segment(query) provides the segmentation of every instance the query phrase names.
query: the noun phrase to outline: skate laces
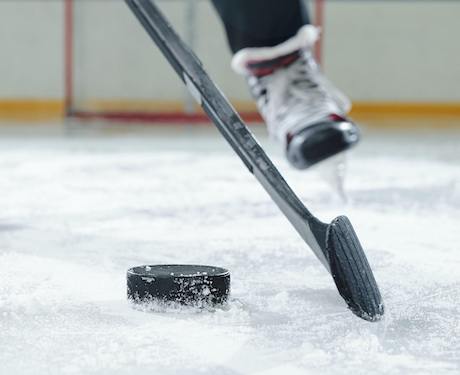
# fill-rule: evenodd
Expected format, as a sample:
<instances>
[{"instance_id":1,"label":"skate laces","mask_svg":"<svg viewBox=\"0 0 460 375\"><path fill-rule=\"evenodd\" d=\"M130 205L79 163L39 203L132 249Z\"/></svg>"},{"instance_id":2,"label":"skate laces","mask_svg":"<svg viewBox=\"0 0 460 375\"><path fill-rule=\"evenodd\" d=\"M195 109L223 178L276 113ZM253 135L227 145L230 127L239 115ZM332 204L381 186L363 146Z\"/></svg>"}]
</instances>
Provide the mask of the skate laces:
<instances>
[{"instance_id":1,"label":"skate laces","mask_svg":"<svg viewBox=\"0 0 460 375\"><path fill-rule=\"evenodd\" d=\"M287 105L291 111L312 120L315 119L317 120L331 114L340 112L340 110L336 105L333 98L325 88L320 80L318 67L310 56L305 56L297 61L285 72L288 80L287 91L286 95Z\"/></svg>"},{"instance_id":2,"label":"skate laces","mask_svg":"<svg viewBox=\"0 0 460 375\"><path fill-rule=\"evenodd\" d=\"M305 51L302 55L288 66L280 68L271 74L260 77L250 75L248 82L252 94L255 98L259 109L267 124L270 135L281 142L287 142L287 137L299 131L312 124L322 120L332 114L344 114L338 106L323 84L319 70L309 51Z\"/></svg>"}]
</instances>

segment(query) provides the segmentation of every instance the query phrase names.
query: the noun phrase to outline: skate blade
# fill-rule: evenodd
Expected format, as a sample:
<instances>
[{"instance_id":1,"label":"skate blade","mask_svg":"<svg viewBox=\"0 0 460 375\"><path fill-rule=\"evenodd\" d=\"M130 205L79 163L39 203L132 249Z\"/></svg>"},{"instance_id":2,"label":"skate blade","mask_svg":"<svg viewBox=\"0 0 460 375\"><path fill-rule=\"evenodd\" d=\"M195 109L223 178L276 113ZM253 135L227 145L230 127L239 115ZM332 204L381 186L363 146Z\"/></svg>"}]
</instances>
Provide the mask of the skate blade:
<instances>
[{"instance_id":1,"label":"skate blade","mask_svg":"<svg viewBox=\"0 0 460 375\"><path fill-rule=\"evenodd\" d=\"M342 152L319 163L314 167L321 179L325 181L339 198L343 203L348 203L348 198L345 189L345 183L347 164L347 157L346 152Z\"/></svg>"}]
</instances>

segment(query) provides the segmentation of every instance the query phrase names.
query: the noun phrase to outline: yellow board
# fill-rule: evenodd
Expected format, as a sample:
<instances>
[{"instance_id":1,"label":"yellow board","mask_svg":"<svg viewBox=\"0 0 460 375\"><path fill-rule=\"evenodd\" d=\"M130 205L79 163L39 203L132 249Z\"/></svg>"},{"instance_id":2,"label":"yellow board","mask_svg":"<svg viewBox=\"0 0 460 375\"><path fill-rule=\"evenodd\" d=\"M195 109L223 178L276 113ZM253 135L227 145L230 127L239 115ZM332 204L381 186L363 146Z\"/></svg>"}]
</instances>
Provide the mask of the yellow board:
<instances>
[{"instance_id":1,"label":"yellow board","mask_svg":"<svg viewBox=\"0 0 460 375\"><path fill-rule=\"evenodd\" d=\"M46 99L42 100L34 99L0 99L0 120L13 121L40 121L55 120L64 117L64 104L63 100L55 99Z\"/></svg>"},{"instance_id":2,"label":"yellow board","mask_svg":"<svg viewBox=\"0 0 460 375\"><path fill-rule=\"evenodd\" d=\"M453 121L442 121L442 123L450 123L449 127L460 127L460 103L423 103L401 102L354 102L351 116L357 120L376 120L369 124L383 124L378 126L386 127L385 119L401 118L406 120L429 119L448 119ZM0 99L0 121L56 121L64 118L64 101L59 99ZM119 100L94 100L83 105L86 109L94 111L149 111L167 113L184 113L184 103L179 101ZM238 111L247 112L256 112L255 102L236 100L232 102ZM437 121L431 121L435 126Z\"/></svg>"}]
</instances>

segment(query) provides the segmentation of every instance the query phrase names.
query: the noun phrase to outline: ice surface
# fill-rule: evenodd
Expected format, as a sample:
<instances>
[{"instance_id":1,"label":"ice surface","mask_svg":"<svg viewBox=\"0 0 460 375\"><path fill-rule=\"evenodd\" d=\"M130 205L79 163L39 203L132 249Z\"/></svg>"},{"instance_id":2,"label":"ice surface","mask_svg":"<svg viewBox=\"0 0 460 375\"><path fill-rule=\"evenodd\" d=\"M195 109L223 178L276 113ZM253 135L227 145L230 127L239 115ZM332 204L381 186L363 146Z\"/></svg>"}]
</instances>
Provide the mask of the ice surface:
<instances>
[{"instance_id":1,"label":"ice surface","mask_svg":"<svg viewBox=\"0 0 460 375\"><path fill-rule=\"evenodd\" d=\"M212 127L202 129L142 130L106 130L70 136L51 134L25 137L6 134L0 141L0 374L132 374L142 371L157 374L456 374L460 373L460 157L458 132L385 133L366 133L362 145L349 156L347 187L349 202L345 205L316 173L290 170L280 154L263 139L269 151L296 192L323 222L343 213L350 218L367 253L386 304L386 318L381 323L369 323L354 317L338 294L332 280L266 194ZM132 310L126 300L125 272L131 266L159 263L204 263L229 268L232 275L232 300L225 310L153 313Z\"/></svg>"}]
</instances>

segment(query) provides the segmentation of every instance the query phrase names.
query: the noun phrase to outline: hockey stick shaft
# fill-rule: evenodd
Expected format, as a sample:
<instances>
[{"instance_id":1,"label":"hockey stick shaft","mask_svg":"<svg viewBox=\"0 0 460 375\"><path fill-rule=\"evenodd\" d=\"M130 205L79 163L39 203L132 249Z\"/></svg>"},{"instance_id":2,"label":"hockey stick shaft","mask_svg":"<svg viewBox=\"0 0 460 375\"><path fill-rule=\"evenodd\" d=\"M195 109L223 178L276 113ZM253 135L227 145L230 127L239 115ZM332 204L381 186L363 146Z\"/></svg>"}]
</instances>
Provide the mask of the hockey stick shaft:
<instances>
[{"instance_id":1,"label":"hockey stick shaft","mask_svg":"<svg viewBox=\"0 0 460 375\"><path fill-rule=\"evenodd\" d=\"M294 193L253 136L235 110L207 74L200 61L195 55L182 41L151 0L126 0L131 9L185 84L198 103L209 116L222 134L247 167L255 176L271 197L302 237L309 245L326 268L329 270L329 263L322 249L325 236L325 225L315 218L305 207Z\"/></svg>"}]
</instances>

